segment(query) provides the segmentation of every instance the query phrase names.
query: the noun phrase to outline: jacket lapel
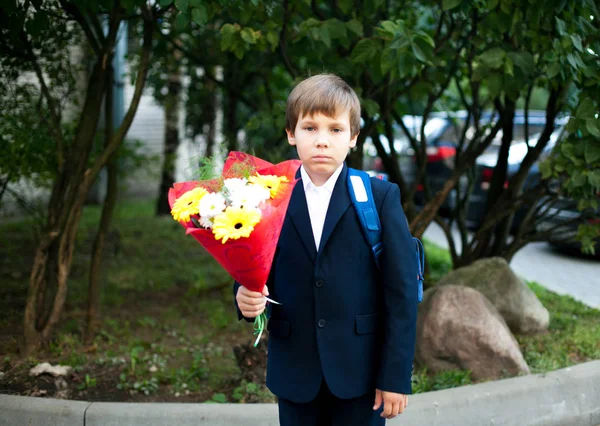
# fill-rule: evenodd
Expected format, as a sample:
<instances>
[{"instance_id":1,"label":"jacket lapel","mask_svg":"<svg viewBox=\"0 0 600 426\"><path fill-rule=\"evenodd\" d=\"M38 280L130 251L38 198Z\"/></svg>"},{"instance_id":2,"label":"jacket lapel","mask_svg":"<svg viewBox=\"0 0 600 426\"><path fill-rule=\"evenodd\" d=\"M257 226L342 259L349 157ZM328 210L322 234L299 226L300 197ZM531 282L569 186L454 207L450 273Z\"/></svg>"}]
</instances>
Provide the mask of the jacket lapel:
<instances>
[{"instance_id":1,"label":"jacket lapel","mask_svg":"<svg viewBox=\"0 0 600 426\"><path fill-rule=\"evenodd\" d=\"M321 240L319 246L319 254L322 252L338 222L351 204L351 200L347 188L347 177L348 169L345 163L343 169L339 176L334 188L330 201L324 224Z\"/></svg>"},{"instance_id":2,"label":"jacket lapel","mask_svg":"<svg viewBox=\"0 0 600 426\"><path fill-rule=\"evenodd\" d=\"M314 263L317 255L316 248L305 194L303 184L300 178L296 183L291 196L287 211L302 240L309 255Z\"/></svg>"}]
</instances>

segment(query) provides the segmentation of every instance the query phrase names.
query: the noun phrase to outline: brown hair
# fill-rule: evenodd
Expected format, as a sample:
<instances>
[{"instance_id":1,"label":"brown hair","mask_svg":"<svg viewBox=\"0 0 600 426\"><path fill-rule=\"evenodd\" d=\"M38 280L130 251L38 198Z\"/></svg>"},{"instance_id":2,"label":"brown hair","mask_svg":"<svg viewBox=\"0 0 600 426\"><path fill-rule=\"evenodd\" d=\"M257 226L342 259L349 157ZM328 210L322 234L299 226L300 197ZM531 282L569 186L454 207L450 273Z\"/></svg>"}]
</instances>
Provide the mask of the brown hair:
<instances>
[{"instance_id":1,"label":"brown hair","mask_svg":"<svg viewBox=\"0 0 600 426\"><path fill-rule=\"evenodd\" d=\"M286 115L286 129L293 133L299 118L306 115L322 114L329 117L333 117L345 111L349 111L351 132L352 138L360 132L360 102L354 90L341 78L332 74L318 74L304 80L297 85L290 94L287 100Z\"/></svg>"}]
</instances>

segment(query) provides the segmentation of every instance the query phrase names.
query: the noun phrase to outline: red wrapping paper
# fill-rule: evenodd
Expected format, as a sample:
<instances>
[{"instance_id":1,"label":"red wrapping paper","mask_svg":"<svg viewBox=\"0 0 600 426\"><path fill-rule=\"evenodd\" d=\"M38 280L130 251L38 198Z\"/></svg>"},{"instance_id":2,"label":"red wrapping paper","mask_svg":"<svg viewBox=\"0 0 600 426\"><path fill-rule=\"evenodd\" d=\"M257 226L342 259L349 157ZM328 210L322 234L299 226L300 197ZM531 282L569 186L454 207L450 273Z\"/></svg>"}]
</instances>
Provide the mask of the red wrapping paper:
<instances>
[{"instance_id":1,"label":"red wrapping paper","mask_svg":"<svg viewBox=\"0 0 600 426\"><path fill-rule=\"evenodd\" d=\"M240 152L230 152L223 169L222 178L229 178L243 177L236 174L236 170L255 170L252 174L286 176L289 182L281 186L276 196L265 203L265 207L261 208L262 214L261 219L248 238L240 238L236 240L229 240L223 244L221 240L216 240L211 229L196 228L192 222L180 222L186 229L186 233L193 236L219 263L232 277L236 281L252 291L261 292L267 281L281 230L293 189L296 182L295 176L301 162L297 160L286 161L275 165L253 156ZM213 179L208 181L195 181L175 183L169 192L169 203L172 208L176 200L186 192L200 185L211 192L217 189L218 181ZM235 168L236 164L243 164L242 168Z\"/></svg>"}]
</instances>

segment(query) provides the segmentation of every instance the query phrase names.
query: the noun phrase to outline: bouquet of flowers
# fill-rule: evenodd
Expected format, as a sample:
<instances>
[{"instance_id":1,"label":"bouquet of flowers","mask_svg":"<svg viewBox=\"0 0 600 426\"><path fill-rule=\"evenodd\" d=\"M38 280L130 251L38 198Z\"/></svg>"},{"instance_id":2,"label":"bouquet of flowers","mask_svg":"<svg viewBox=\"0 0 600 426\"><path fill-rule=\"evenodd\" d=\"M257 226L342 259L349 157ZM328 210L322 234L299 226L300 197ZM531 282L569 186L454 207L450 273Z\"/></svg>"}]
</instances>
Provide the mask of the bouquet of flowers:
<instances>
[{"instance_id":1,"label":"bouquet of flowers","mask_svg":"<svg viewBox=\"0 0 600 426\"><path fill-rule=\"evenodd\" d=\"M252 291L262 292L268 278L275 251L295 181L295 174L301 163L297 160L287 161L274 165L258 158L239 152L231 152L225 162L222 175L217 179L175 183L169 192L169 202L173 218L184 226L187 234L191 235L205 248L236 281ZM255 319L256 346L260 339L266 323L266 317L264 313ZM267 299L271 303L277 302Z\"/></svg>"}]
</instances>

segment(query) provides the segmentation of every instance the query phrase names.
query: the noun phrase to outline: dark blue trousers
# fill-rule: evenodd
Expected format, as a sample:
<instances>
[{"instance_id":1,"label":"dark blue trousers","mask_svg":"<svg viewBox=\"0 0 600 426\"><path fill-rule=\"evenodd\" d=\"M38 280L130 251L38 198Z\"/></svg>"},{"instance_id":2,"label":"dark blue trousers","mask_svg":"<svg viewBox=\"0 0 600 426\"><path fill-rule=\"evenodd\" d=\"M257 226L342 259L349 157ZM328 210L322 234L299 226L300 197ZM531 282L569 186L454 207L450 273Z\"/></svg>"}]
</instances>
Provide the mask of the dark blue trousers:
<instances>
[{"instance_id":1,"label":"dark blue trousers","mask_svg":"<svg viewBox=\"0 0 600 426\"><path fill-rule=\"evenodd\" d=\"M332 394L323 379L319 393L315 399L307 403L296 403L280 398L278 403L280 426L385 426L385 419L379 416L384 408L374 411L375 390L371 393L357 398L349 399L339 399Z\"/></svg>"}]
</instances>

